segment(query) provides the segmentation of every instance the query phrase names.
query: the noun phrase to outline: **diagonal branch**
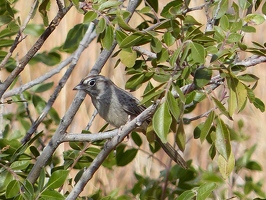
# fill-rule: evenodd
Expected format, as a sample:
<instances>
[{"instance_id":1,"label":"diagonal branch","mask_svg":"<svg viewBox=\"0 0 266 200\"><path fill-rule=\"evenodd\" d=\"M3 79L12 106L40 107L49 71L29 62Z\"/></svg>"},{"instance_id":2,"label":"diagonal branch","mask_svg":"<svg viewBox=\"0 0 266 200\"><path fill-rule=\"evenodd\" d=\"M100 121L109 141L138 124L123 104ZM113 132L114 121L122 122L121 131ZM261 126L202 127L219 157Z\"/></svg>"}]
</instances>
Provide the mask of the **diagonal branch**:
<instances>
[{"instance_id":1,"label":"diagonal branch","mask_svg":"<svg viewBox=\"0 0 266 200\"><path fill-rule=\"evenodd\" d=\"M38 158L35 164L32 169L28 175L27 179L30 183L34 184L39 176L41 169L45 166L47 162L51 157L54 152L65 136L66 135L66 131L68 127L72 121L77 111L85 97L86 93L82 91L79 91L76 95L72 103L64 116L61 121L56 131L51 139L49 143ZM111 55L117 43L114 40L112 47L108 50L104 49L99 56L94 65L91 71L91 74L99 74L104 65ZM128 10L131 14L127 20L128 21L129 21L139 2L139 0L131 0L128 5L127 12Z\"/></svg>"},{"instance_id":2,"label":"diagonal branch","mask_svg":"<svg viewBox=\"0 0 266 200\"><path fill-rule=\"evenodd\" d=\"M69 67L62 78L60 80L58 84L45 107L39 117L34 122L30 128L27 132L25 136L22 140L23 145L24 144L29 140L32 135L37 129L37 128L47 115L59 94L61 90L65 85L66 82L72 73L74 69L76 66L77 61L81 55L81 54L88 46L91 41L90 39L95 27L96 26L92 23L91 23L84 36L78 48L75 52L73 57L71 65Z\"/></svg>"},{"instance_id":3,"label":"diagonal branch","mask_svg":"<svg viewBox=\"0 0 266 200\"><path fill-rule=\"evenodd\" d=\"M59 24L62 19L68 11L69 11L73 4L71 2L70 5L62 10L61 11L59 10L56 16L52 21L44 32L32 47L27 53L21 60L16 67L2 84L0 84L0 98L2 98L2 96L7 89L15 79L24 69L30 60L42 46L46 40L50 35L56 28Z\"/></svg>"},{"instance_id":4,"label":"diagonal branch","mask_svg":"<svg viewBox=\"0 0 266 200\"><path fill-rule=\"evenodd\" d=\"M155 112L156 108L158 105L159 101L149 107L145 110L139 115L131 121L126 124L122 129L119 134L114 137L109 141L106 143L103 149L96 157L92 162L90 166L86 169L77 183L70 193L66 200L76 199L78 196L83 190L88 181L92 178L94 174L98 169L104 161L106 158L117 145L122 142L125 137L134 129L140 124L146 120L147 116L151 115Z\"/></svg>"}]
</instances>

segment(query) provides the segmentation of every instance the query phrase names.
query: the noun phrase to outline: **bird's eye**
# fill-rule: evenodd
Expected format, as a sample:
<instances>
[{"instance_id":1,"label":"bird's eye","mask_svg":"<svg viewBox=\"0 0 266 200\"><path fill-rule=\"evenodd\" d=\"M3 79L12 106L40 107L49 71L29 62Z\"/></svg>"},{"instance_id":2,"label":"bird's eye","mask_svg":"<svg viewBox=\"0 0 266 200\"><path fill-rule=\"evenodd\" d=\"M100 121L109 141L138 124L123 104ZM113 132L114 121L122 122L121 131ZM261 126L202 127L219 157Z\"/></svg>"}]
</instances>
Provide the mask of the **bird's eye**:
<instances>
[{"instance_id":1,"label":"bird's eye","mask_svg":"<svg viewBox=\"0 0 266 200\"><path fill-rule=\"evenodd\" d=\"M95 80L93 79L89 81L88 84L90 86L94 86L95 84Z\"/></svg>"}]
</instances>

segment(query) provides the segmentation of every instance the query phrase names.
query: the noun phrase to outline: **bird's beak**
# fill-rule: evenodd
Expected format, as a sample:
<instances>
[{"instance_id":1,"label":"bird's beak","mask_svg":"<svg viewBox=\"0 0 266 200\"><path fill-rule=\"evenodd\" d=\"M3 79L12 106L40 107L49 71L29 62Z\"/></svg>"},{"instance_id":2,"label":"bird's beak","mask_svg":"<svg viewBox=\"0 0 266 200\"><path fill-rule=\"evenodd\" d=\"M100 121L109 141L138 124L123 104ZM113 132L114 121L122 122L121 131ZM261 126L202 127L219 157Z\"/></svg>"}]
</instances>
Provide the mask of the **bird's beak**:
<instances>
[{"instance_id":1,"label":"bird's beak","mask_svg":"<svg viewBox=\"0 0 266 200\"><path fill-rule=\"evenodd\" d=\"M73 90L85 90L86 86L81 83L78 84L78 85L73 88Z\"/></svg>"}]
</instances>

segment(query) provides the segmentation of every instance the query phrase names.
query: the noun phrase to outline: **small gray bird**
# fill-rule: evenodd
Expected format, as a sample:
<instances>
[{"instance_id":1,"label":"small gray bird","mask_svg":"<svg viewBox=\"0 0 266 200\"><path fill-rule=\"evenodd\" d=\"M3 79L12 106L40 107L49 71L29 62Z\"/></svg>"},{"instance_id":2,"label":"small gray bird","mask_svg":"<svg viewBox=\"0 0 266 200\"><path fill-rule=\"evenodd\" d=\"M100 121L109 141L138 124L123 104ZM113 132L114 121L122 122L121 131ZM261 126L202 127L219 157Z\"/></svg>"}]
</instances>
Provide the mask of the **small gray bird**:
<instances>
[{"instance_id":1,"label":"small gray bird","mask_svg":"<svg viewBox=\"0 0 266 200\"><path fill-rule=\"evenodd\" d=\"M99 75L89 75L82 80L73 90L82 90L86 92L91 98L93 104L102 118L110 124L117 128L121 127L121 126L126 124L129 118L133 118L137 116L145 110L145 106L139 105L139 100L133 96L128 92L118 87L109 79L103 76ZM163 143L157 135L156 140L168 155L172 159L183 168L187 168L187 165L185 161L175 149L168 143Z\"/></svg>"}]
</instances>

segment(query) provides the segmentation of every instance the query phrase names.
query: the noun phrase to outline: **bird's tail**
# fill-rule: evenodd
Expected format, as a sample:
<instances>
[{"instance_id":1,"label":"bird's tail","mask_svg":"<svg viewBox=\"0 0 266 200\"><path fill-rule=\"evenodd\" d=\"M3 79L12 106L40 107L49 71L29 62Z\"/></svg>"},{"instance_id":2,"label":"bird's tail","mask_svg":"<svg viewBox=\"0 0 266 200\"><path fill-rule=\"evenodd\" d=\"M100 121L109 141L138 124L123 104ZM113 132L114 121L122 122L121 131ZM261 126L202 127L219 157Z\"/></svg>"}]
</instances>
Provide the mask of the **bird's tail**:
<instances>
[{"instance_id":1,"label":"bird's tail","mask_svg":"<svg viewBox=\"0 0 266 200\"><path fill-rule=\"evenodd\" d=\"M172 160L173 160L179 165L183 168L186 169L188 168L187 165L186 161L182 158L180 154L175 150L173 146L168 143L163 143L159 137L157 136L156 135L156 140L159 144Z\"/></svg>"}]
</instances>

